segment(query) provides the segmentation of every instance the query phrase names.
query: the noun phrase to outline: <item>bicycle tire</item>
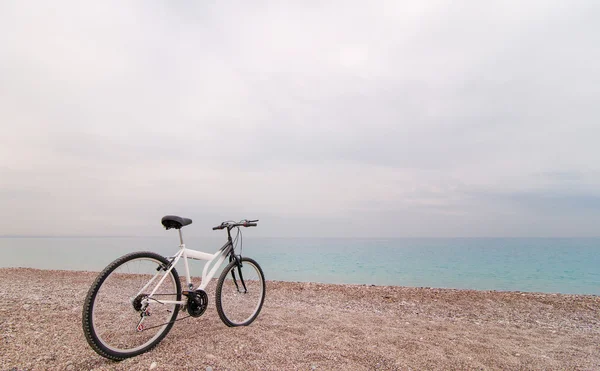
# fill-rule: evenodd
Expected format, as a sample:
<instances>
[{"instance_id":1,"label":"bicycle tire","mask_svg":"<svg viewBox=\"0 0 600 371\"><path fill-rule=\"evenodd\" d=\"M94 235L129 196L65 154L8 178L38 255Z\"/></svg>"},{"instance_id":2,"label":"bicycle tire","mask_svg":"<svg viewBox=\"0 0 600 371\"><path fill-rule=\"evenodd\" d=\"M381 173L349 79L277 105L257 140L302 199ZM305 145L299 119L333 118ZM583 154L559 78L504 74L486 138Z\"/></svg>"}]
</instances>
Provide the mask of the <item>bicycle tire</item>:
<instances>
[{"instance_id":1,"label":"bicycle tire","mask_svg":"<svg viewBox=\"0 0 600 371\"><path fill-rule=\"evenodd\" d=\"M252 323L261 311L264 301L266 293L266 286L263 271L256 261L250 258L243 257L241 259L244 282L240 281L237 262L233 261L227 265L220 275L216 288L215 299L217 311L222 322L230 327L246 326ZM233 271L236 277L231 276Z\"/></svg>"},{"instance_id":2,"label":"bicycle tire","mask_svg":"<svg viewBox=\"0 0 600 371\"><path fill-rule=\"evenodd\" d=\"M182 291L179 276L175 268L171 269L168 276L156 274L169 265L169 261L164 257L152 252L135 252L123 256L110 263L98 276L90 288L84 302L82 317L83 330L87 341L94 351L105 358L118 361L139 355L152 349L164 338L171 329L180 308L180 304L161 304L159 300L150 300L142 324L145 328L138 332L138 324L142 318L141 299L159 283L160 277L165 278L153 297L165 300L181 300ZM155 277L153 283L148 285L149 277ZM124 319L124 325L117 322Z\"/></svg>"}]
</instances>

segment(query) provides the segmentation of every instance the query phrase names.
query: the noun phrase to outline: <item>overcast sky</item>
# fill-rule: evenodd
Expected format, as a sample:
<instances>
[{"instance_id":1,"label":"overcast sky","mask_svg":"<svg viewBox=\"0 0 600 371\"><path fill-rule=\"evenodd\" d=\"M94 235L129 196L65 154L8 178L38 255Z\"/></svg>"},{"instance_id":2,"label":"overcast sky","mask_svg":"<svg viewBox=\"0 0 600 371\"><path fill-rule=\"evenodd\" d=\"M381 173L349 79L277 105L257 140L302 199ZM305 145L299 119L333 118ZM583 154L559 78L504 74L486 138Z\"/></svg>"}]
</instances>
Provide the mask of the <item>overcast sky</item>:
<instances>
[{"instance_id":1,"label":"overcast sky","mask_svg":"<svg viewBox=\"0 0 600 371\"><path fill-rule=\"evenodd\" d=\"M467 236L600 236L600 3L596 1L345 1L247 2L4 1L0 3L0 235L162 235L160 217L175 213L195 220L185 231L197 235L212 235L211 227L226 219L261 218L260 226L252 236L446 237Z\"/></svg>"}]
</instances>

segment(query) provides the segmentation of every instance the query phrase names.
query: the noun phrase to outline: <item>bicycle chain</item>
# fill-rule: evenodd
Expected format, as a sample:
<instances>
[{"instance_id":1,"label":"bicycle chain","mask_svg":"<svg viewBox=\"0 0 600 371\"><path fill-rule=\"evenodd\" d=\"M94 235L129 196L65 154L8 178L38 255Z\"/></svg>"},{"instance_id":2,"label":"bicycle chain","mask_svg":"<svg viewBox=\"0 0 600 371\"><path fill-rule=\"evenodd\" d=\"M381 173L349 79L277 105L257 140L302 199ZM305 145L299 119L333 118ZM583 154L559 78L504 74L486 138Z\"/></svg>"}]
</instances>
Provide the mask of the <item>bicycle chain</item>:
<instances>
[{"instance_id":1,"label":"bicycle chain","mask_svg":"<svg viewBox=\"0 0 600 371\"><path fill-rule=\"evenodd\" d=\"M163 326L169 324L171 324L178 321L186 319L192 316L189 315L188 316L176 319L172 321L167 322L162 324L156 325L149 327L143 329L142 332L147 330ZM172 295L174 294L154 294L154 296L163 296ZM150 299L162 304L159 300L151 298L147 298Z\"/></svg>"},{"instance_id":2,"label":"bicycle chain","mask_svg":"<svg viewBox=\"0 0 600 371\"><path fill-rule=\"evenodd\" d=\"M144 328L142 331L142 332L150 329L163 326L169 324L171 324L178 321L186 319L192 316L189 315L188 316L181 318L179 318L175 320L161 324L150 327Z\"/></svg>"}]
</instances>

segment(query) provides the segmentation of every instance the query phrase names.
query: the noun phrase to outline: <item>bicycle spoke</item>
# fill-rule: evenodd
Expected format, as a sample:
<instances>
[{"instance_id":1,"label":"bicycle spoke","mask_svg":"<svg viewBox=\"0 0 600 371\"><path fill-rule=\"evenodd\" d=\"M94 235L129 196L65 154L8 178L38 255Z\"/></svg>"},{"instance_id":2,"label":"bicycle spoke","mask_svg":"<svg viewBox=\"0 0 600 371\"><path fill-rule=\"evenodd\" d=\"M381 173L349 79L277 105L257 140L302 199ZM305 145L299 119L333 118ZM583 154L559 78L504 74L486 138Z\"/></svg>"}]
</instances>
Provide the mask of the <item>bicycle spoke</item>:
<instances>
[{"instance_id":1,"label":"bicycle spoke","mask_svg":"<svg viewBox=\"0 0 600 371\"><path fill-rule=\"evenodd\" d=\"M170 328L179 308L177 304L161 302L162 300L177 301L180 297L179 277L174 270L168 272L156 269L164 258L152 253L138 253L129 255L117 260L104 271L99 278L99 283L93 286L86 301L90 310L84 313L84 329L88 340L95 350L104 355L108 354L109 358L119 359L142 352L155 345ZM156 287L156 294L152 297L147 297ZM163 277L163 282L157 287Z\"/></svg>"},{"instance_id":2,"label":"bicycle spoke","mask_svg":"<svg viewBox=\"0 0 600 371\"><path fill-rule=\"evenodd\" d=\"M261 269L255 262L248 258L243 258L243 265L239 266L235 261L228 265L220 278L217 289L217 309L222 320L229 326L233 326L246 325L252 322L256 317L262 306L265 294L264 279Z\"/></svg>"}]
</instances>

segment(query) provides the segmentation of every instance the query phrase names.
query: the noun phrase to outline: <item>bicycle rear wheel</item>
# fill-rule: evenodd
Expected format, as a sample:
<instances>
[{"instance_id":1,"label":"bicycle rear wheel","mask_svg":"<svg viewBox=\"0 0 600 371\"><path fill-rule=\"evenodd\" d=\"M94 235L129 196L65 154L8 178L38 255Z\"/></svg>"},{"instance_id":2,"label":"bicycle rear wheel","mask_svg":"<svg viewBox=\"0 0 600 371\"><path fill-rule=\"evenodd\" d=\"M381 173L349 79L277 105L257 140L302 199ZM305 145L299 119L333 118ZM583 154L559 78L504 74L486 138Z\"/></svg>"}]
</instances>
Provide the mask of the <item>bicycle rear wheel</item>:
<instances>
[{"instance_id":1,"label":"bicycle rear wheel","mask_svg":"<svg viewBox=\"0 0 600 371\"><path fill-rule=\"evenodd\" d=\"M89 290L84 303L82 321L84 333L89 344L101 356L115 360L120 360L138 355L151 349L158 344L171 329L179 311L180 305L163 303L163 300L181 300L181 286L178 274L174 268L167 274L164 269L170 264L166 258L151 252L135 252L119 258L107 266L99 275ZM147 298L157 286L162 278L163 280L151 298Z\"/></svg>"},{"instance_id":2,"label":"bicycle rear wheel","mask_svg":"<svg viewBox=\"0 0 600 371\"><path fill-rule=\"evenodd\" d=\"M241 265L239 268L235 260L228 264L221 274L216 289L216 307L220 318L228 327L243 326L248 325L254 321L260 312L264 301L266 289L264 275L262 270L258 263L252 259L245 257L241 259Z\"/></svg>"}]
</instances>

